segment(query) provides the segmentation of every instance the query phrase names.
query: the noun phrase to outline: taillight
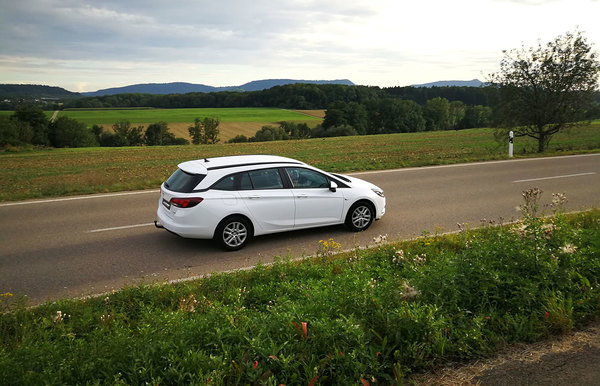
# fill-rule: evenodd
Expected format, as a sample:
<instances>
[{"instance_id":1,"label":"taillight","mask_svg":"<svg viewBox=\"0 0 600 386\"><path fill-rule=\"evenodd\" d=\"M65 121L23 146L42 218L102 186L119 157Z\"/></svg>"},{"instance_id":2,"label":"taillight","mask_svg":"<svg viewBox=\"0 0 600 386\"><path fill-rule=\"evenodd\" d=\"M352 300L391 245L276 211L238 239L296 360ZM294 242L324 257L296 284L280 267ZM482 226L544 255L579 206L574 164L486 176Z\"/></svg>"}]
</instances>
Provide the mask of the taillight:
<instances>
[{"instance_id":1,"label":"taillight","mask_svg":"<svg viewBox=\"0 0 600 386\"><path fill-rule=\"evenodd\" d=\"M170 202L173 205L180 208L189 208L194 207L203 201L203 198L199 197L193 197L189 198L172 198Z\"/></svg>"}]
</instances>

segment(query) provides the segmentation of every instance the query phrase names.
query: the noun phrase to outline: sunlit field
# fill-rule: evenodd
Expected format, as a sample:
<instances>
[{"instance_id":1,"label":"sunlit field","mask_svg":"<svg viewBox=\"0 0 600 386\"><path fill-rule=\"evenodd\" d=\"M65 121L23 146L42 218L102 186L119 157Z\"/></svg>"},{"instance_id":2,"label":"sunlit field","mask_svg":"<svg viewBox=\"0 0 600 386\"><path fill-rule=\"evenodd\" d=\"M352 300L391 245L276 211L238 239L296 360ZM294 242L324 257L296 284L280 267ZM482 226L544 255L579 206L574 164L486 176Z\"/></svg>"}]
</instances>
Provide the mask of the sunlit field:
<instances>
[{"instance_id":1,"label":"sunlit field","mask_svg":"<svg viewBox=\"0 0 600 386\"><path fill-rule=\"evenodd\" d=\"M175 169L177 164L183 161L207 157L248 154L272 154L295 158L329 171L342 172L389 169L406 167L481 161L507 158L508 144L495 142L492 129L471 129L471 130L379 135L254 143L152 147L107 148L53 149L14 153L6 152L0 154L0 201L78 194L157 188ZM555 136L550 143L547 155L556 155L598 151L600 147L600 122L596 122L591 126L575 128ZM537 145L533 139L516 138L514 152L516 157L537 156Z\"/></svg>"}]
</instances>

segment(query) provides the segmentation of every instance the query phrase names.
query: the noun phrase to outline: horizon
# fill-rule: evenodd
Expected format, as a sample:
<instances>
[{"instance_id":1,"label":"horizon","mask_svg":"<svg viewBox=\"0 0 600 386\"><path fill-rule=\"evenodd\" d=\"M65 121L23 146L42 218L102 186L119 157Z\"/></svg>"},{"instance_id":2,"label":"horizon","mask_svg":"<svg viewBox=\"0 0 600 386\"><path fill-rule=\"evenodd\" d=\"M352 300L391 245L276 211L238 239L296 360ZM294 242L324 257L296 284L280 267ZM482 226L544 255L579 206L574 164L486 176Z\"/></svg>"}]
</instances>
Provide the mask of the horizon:
<instances>
[{"instance_id":1,"label":"horizon","mask_svg":"<svg viewBox=\"0 0 600 386\"><path fill-rule=\"evenodd\" d=\"M29 0L23 2L1 1L3 11L0 15L0 83L49 85L76 92L88 92L137 84L182 82L220 87L235 87L259 79L284 79L307 80L348 79L359 86L398 87L435 82L441 79L486 79L486 75L497 71L504 51L551 41L560 35L580 30L593 46L600 35L600 25L597 21L599 0L459 0L455 2L436 0L402 3L385 0L360 0L350 3L341 0L311 1L283 0L275 6L265 1L249 3L244 1L167 3L155 0L105 1L99 4L86 3L80 0Z\"/></svg>"},{"instance_id":2,"label":"horizon","mask_svg":"<svg viewBox=\"0 0 600 386\"><path fill-rule=\"evenodd\" d=\"M417 84L390 86L381 87L379 86L370 86L357 84L350 79L309 79L311 80L303 79L289 79L269 78L267 79L258 79L243 83L243 84L228 86L214 86L202 83L192 83L183 81L163 82L157 83L153 82L145 83L138 83L95 90L89 91L73 91L60 86L43 84L21 83L0 83L5 85L28 86L38 86L57 87L65 90L69 92L84 94L89 93L93 93L104 90L115 89L133 86L148 85L159 85L184 84L217 88L231 88L240 87L255 82L278 80L290 80L309 83L316 82L350 81L355 86L361 86L387 88L400 87L424 87L423 85L438 83L457 83L478 81L484 83L477 78L468 80L442 80Z\"/></svg>"}]
</instances>

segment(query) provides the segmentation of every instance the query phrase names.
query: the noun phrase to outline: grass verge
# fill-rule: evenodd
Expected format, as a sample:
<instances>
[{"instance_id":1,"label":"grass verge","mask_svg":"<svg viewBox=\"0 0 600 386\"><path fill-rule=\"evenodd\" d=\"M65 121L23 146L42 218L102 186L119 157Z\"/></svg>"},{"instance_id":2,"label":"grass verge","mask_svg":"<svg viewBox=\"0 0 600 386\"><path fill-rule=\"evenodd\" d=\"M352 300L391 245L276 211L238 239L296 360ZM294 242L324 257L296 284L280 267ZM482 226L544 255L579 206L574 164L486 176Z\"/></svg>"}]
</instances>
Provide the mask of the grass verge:
<instances>
[{"instance_id":1,"label":"grass verge","mask_svg":"<svg viewBox=\"0 0 600 386\"><path fill-rule=\"evenodd\" d=\"M455 235L422 237L417 240L337 254L338 244L333 240L322 241L316 257L295 262L282 259L271 266L257 266L254 270L214 275L194 282L133 287L99 298L57 301L33 308L10 301L11 294L2 294L0 306L0 378L6 384L275 384L402 384L408 375L451 361L483 357L511 342L538 340L600 317L600 214L598 210L567 216L558 211L551 217L541 217L536 214L538 195L531 191L524 206L524 219L516 224L463 231Z\"/></svg>"},{"instance_id":2,"label":"grass verge","mask_svg":"<svg viewBox=\"0 0 600 386\"><path fill-rule=\"evenodd\" d=\"M332 172L348 172L503 159L507 159L508 145L495 142L492 129L474 129L470 130L396 134L256 143L158 147L57 149L38 150L13 153L6 151L0 155L0 201L153 188L157 188L176 168L177 164L186 160L218 156L244 154L274 154L295 158ZM600 147L600 121L590 126L575 128L555 136L546 155L556 155L598 151ZM516 157L535 156L536 143L531 139L519 138L514 145Z\"/></svg>"}]
</instances>

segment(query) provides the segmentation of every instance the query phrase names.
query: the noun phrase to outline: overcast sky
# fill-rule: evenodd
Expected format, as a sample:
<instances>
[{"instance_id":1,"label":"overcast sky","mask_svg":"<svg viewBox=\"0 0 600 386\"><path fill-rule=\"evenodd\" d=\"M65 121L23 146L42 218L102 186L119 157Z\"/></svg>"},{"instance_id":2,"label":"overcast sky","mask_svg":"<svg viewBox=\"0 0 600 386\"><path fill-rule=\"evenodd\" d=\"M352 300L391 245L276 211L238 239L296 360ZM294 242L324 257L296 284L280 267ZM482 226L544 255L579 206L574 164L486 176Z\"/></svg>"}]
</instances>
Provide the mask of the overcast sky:
<instances>
[{"instance_id":1,"label":"overcast sky","mask_svg":"<svg viewBox=\"0 0 600 386\"><path fill-rule=\"evenodd\" d=\"M486 80L489 73L498 70L503 50L534 46L540 40L544 43L570 31L581 30L596 50L600 50L600 0L225 0L0 0L0 83L20 83L59 86L71 91L90 91L139 83L189 82L217 86L237 86L253 80L283 78L314 80L348 79L359 85L400 86L443 80Z\"/></svg>"}]
</instances>

